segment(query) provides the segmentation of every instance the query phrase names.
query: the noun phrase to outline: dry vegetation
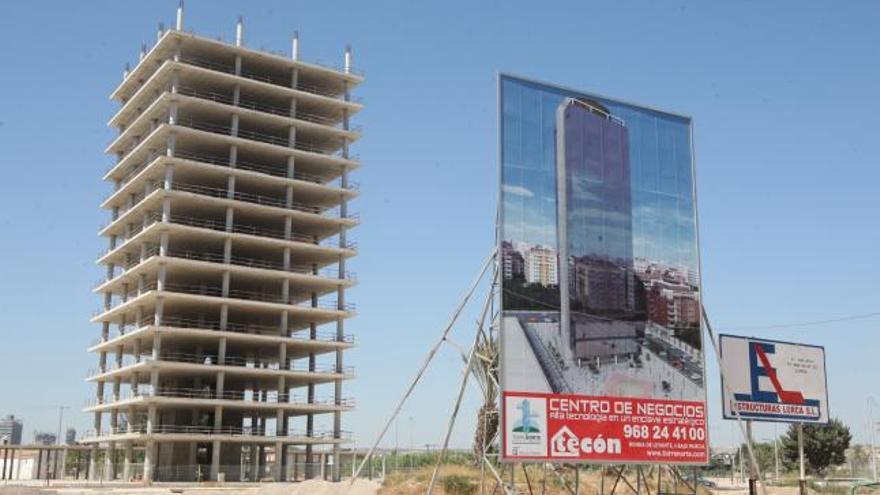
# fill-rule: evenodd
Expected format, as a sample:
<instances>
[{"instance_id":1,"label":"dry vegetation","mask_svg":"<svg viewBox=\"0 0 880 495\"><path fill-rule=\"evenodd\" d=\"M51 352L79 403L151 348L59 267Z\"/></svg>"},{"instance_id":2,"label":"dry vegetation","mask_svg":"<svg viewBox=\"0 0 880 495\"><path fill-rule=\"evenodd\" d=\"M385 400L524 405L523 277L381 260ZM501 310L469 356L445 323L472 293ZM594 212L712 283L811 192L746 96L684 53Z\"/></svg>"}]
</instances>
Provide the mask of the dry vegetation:
<instances>
[{"instance_id":1,"label":"dry vegetation","mask_svg":"<svg viewBox=\"0 0 880 495\"><path fill-rule=\"evenodd\" d=\"M570 495L574 489L575 478L573 470L561 467L555 472L551 469L545 469L539 465L529 465L525 471L518 465L515 472L515 482L518 493L531 493L549 495ZM470 495L479 493L480 472L479 468L463 465L448 465L443 467L434 493L441 495ZM429 484L433 468L428 465L417 469L399 471L389 475L379 493L381 495L409 495L424 494ZM599 469L582 469L579 477L580 485L579 493L583 495L599 495L601 482ZM675 483L664 478L662 482L662 493L666 495L677 494L690 495L690 490L682 483ZM485 476L485 494L498 494L502 493L491 473L487 470ZM605 492L609 493L617 478L616 473L608 469L605 474ZM646 468L646 479L651 493L655 492L657 483L656 474L648 474ZM635 492L620 479L616 492L622 495L628 495ZM627 472L627 480L635 487L635 471ZM506 482L510 479L510 472L508 468L503 475ZM699 495L712 495L700 486Z\"/></svg>"}]
</instances>

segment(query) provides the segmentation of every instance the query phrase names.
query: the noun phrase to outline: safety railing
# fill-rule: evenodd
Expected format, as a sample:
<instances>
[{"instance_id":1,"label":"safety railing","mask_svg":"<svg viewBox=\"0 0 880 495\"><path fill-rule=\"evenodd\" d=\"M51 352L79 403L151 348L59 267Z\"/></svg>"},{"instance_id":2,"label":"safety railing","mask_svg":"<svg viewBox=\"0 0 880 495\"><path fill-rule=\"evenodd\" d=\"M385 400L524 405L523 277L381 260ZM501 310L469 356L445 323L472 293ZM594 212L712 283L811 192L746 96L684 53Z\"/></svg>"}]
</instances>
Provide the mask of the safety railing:
<instances>
[{"instance_id":1,"label":"safety railing","mask_svg":"<svg viewBox=\"0 0 880 495\"><path fill-rule=\"evenodd\" d=\"M267 325L248 323L227 322L224 329L219 321L167 316L163 316L161 325L167 327L174 327L184 329L194 329L220 331L227 331L237 333L271 336L280 336L280 327L276 325ZM344 334L340 337L335 331L316 331L313 336L307 331L302 330L283 335L285 338L298 341L339 342L350 344L354 344L356 340L354 334ZM96 338L91 341L92 346L100 344L141 328L155 325L155 315L147 315L138 322L132 322L117 326L113 334L108 334L108 339Z\"/></svg>"},{"instance_id":2,"label":"safety railing","mask_svg":"<svg viewBox=\"0 0 880 495\"><path fill-rule=\"evenodd\" d=\"M238 356L225 356L221 362L217 354L196 354L177 352L162 352L155 361L162 361L204 365L212 366L218 365L277 371L312 372L319 373L336 373L346 375L353 375L354 367L350 366L338 368L333 364L316 363L312 366L295 362L282 363L277 361L271 362L265 362ZM116 369L136 364L135 360L124 361ZM145 357L140 361L154 361L151 357Z\"/></svg>"},{"instance_id":3,"label":"safety railing","mask_svg":"<svg viewBox=\"0 0 880 495\"><path fill-rule=\"evenodd\" d=\"M243 70L236 74L235 67L195 57L179 57L180 62L199 67L242 77L253 80L287 88L291 88L291 77L280 77ZM293 88L299 90L318 95L337 99L341 99L342 93L317 86L298 82ZM335 67L325 67L337 71L341 70ZM360 101L353 98L351 101Z\"/></svg>"},{"instance_id":4,"label":"safety railing","mask_svg":"<svg viewBox=\"0 0 880 495\"><path fill-rule=\"evenodd\" d=\"M151 429L147 423L138 423L136 424L122 424L115 427L104 428L100 430L92 429L86 430L84 437L91 437L132 434L203 434L245 436L294 437L299 437L320 439L337 438L347 439L351 438L351 431L340 431L337 437L332 430L322 430L309 433L303 430L290 429L273 431L264 427L246 426L221 426L160 424L152 425Z\"/></svg>"},{"instance_id":5,"label":"safety railing","mask_svg":"<svg viewBox=\"0 0 880 495\"><path fill-rule=\"evenodd\" d=\"M314 214L328 218L340 219L340 210L338 207L330 208L323 208L302 203L293 202L288 204L286 199L249 193L239 192L234 192L230 195L228 190L224 188L218 188L200 185L174 182L170 189L219 198L228 198L240 201L261 205L294 210ZM346 215L346 218L356 218L357 214Z\"/></svg>"},{"instance_id":6,"label":"safety railing","mask_svg":"<svg viewBox=\"0 0 880 495\"><path fill-rule=\"evenodd\" d=\"M288 234L282 229L274 229L243 224L233 223L231 232L306 243L322 247L332 248L357 249L357 245L355 241L348 240L341 244L336 236L320 239L314 236L296 233ZM220 221L181 215L171 215L168 219L169 223L214 230L223 232L227 230L225 221ZM162 215L157 212L152 212L130 230L127 240L132 238L146 228L154 224L162 221ZM122 244L97 253L99 258L123 247Z\"/></svg>"},{"instance_id":7,"label":"safety railing","mask_svg":"<svg viewBox=\"0 0 880 495\"><path fill-rule=\"evenodd\" d=\"M232 127L224 125L190 119L179 119L174 123L177 125L211 133L232 137L236 137L297 150L303 151L350 160L357 160L358 156L354 155L344 157L342 154L341 145L332 147L325 147L303 142L296 141L291 145L287 136L277 136L260 132L247 130L239 128L234 136Z\"/></svg>"},{"instance_id":8,"label":"safety railing","mask_svg":"<svg viewBox=\"0 0 880 495\"><path fill-rule=\"evenodd\" d=\"M347 190L360 191L360 186L359 182L348 180L344 185L341 177L327 181L327 178L301 172L295 171L292 177L295 179ZM288 177L287 166L276 166L252 162L244 160L237 160L233 168L251 171L284 178ZM182 151L175 151L173 157L232 168L228 158ZM126 184L152 163L165 155L151 156L130 170L120 181L120 187ZM105 201L118 193L118 188L107 194ZM140 201L144 195L143 191L135 195L135 203ZM162 183L160 181L157 185L161 187ZM122 209L120 214L126 210Z\"/></svg>"},{"instance_id":9,"label":"safety railing","mask_svg":"<svg viewBox=\"0 0 880 495\"><path fill-rule=\"evenodd\" d=\"M164 387L160 386L153 390L128 391L117 396L111 395L91 398L85 402L85 407L93 407L138 399L147 399L153 397L204 400L225 400L249 403L274 404L283 404L301 406L315 406L349 408L354 407L356 401L352 398L341 398L337 400L332 397L313 398L311 401L307 396L287 393L270 392L259 394L252 391L225 391L218 393L213 387L207 386L200 388L174 387Z\"/></svg>"},{"instance_id":10,"label":"safety railing","mask_svg":"<svg viewBox=\"0 0 880 495\"><path fill-rule=\"evenodd\" d=\"M178 86L172 90L180 94L192 97L270 114L309 122L335 128L340 123L339 119L331 117L304 112L296 110L292 113L290 107L281 107L270 105L246 98L239 98L237 103L232 95L207 91L203 91L193 88L185 86ZM355 131L359 131L360 127L350 127L349 130Z\"/></svg>"},{"instance_id":11,"label":"safety railing","mask_svg":"<svg viewBox=\"0 0 880 495\"><path fill-rule=\"evenodd\" d=\"M227 298L251 301L265 302L283 304L308 309L317 309L347 311L355 311L356 305L352 303L346 303L341 307L335 300L313 302L309 301L295 301L283 298L281 294L268 293L238 289L228 289L224 295L223 288L215 285L200 284L166 283L163 288L164 292ZM138 286L129 291L119 294L119 302L115 305L111 306L110 310L134 298L154 290L158 290L158 285L155 280ZM95 315L105 312L107 310L98 310Z\"/></svg>"},{"instance_id":12,"label":"safety railing","mask_svg":"<svg viewBox=\"0 0 880 495\"><path fill-rule=\"evenodd\" d=\"M228 264L251 268L256 268L290 272L332 279L339 279L339 270L333 267L317 268L311 265L285 265L282 261L238 256L229 256ZM175 258L216 263L226 264L227 260L223 253L217 253L198 251L191 251L179 249L168 249L164 256ZM160 251L159 246L151 245L142 252L141 256L122 265L128 270L154 256L159 255ZM346 270L344 280L356 281L356 273ZM98 284L104 284L107 280L99 280Z\"/></svg>"},{"instance_id":13,"label":"safety railing","mask_svg":"<svg viewBox=\"0 0 880 495\"><path fill-rule=\"evenodd\" d=\"M234 168L262 173L273 176L286 178L288 174L286 165L281 165L277 166L262 164L241 160L236 160ZM174 157L218 165L228 167L232 167L228 158L214 156L180 151L175 151ZM319 184L329 184L325 178L295 171L293 178Z\"/></svg>"}]
</instances>

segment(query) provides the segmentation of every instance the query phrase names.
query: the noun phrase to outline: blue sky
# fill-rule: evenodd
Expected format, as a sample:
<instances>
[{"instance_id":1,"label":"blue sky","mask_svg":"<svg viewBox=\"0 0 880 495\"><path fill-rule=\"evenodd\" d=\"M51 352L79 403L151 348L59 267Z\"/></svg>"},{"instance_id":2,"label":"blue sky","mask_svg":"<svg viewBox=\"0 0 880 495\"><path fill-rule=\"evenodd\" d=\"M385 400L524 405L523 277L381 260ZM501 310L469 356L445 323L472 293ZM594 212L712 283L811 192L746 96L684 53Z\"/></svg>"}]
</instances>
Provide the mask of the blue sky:
<instances>
[{"instance_id":1,"label":"blue sky","mask_svg":"<svg viewBox=\"0 0 880 495\"><path fill-rule=\"evenodd\" d=\"M880 346L879 318L797 328L750 330L755 326L878 311L880 228L876 192L880 171L880 97L880 6L875 2L609 2L237 2L189 0L186 25L205 35L233 37L235 17L245 16L247 45L287 51L293 30L301 31L303 59L341 62L344 44L353 43L356 65L366 70L368 80L358 92L368 107L356 120L366 132L355 148L365 163L357 174L364 194L355 204L364 223L354 234L363 253L351 264L362 282L351 296L361 314L350 326L361 342L349 358L359 377L346 388L358 399L358 409L344 420L362 444L372 437L492 245L496 195L496 71L501 70L692 115L694 120L704 297L715 327L780 339L805 341L827 346L832 415L840 415L864 440L866 395L880 396L876 351ZM0 83L0 165L7 184L0 199L0 296L4 317L0 343L0 412L24 416L27 438L34 429L55 430L55 403L70 404L69 423L84 430L91 420L79 410L94 390L81 380L97 359L83 351L100 330L87 319L101 301L89 291L102 272L92 262L105 244L95 233L109 215L96 207L109 188L99 180L110 159L100 153L114 133L104 125L117 106L107 99L126 62L135 62L140 43L154 40L157 22L172 23L176 0L155 1L19 2L8 5L0 21L3 67ZM397 428L400 445L439 443L459 374L455 352L443 352ZM720 445L731 443L732 425L715 420L709 434ZM719 417L718 379L709 379L710 416ZM459 427L453 443L468 446L470 420ZM452 337L461 343L469 338L463 327ZM756 437L768 436L773 427L758 427Z\"/></svg>"}]
</instances>

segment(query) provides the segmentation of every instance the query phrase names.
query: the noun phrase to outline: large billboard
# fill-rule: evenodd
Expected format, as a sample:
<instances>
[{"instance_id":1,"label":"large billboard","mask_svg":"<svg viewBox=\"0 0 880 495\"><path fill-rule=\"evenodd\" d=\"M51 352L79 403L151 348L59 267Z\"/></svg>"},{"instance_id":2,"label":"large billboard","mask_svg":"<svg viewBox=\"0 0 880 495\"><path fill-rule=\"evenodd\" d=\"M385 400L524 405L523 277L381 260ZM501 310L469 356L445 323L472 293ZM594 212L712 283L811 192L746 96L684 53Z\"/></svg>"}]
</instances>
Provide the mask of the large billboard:
<instances>
[{"instance_id":1,"label":"large billboard","mask_svg":"<svg viewBox=\"0 0 880 495\"><path fill-rule=\"evenodd\" d=\"M690 121L687 117L508 75L499 76L501 208L499 230L502 296L501 361L503 460L704 464L708 457L696 210Z\"/></svg>"},{"instance_id":2,"label":"large billboard","mask_svg":"<svg viewBox=\"0 0 880 495\"><path fill-rule=\"evenodd\" d=\"M725 419L736 419L737 415L743 419L774 422L827 423L829 419L824 347L749 337L745 337L721 334L719 338L722 371L723 415Z\"/></svg>"}]
</instances>

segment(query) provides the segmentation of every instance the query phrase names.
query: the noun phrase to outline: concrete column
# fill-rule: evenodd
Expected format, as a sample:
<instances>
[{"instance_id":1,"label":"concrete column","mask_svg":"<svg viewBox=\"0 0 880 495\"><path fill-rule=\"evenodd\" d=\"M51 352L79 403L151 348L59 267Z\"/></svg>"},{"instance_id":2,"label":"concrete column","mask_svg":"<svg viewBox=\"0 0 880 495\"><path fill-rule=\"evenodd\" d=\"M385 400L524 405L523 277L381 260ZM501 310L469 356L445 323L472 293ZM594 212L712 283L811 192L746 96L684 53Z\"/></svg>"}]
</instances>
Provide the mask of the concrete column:
<instances>
[{"instance_id":1,"label":"concrete column","mask_svg":"<svg viewBox=\"0 0 880 495\"><path fill-rule=\"evenodd\" d=\"M233 89L233 105L238 107L240 103L241 89L240 85L236 84Z\"/></svg>"},{"instance_id":2,"label":"concrete column","mask_svg":"<svg viewBox=\"0 0 880 495\"><path fill-rule=\"evenodd\" d=\"M290 126L288 132L288 147L293 148L297 147L296 146L296 139L297 135L295 126Z\"/></svg>"},{"instance_id":3,"label":"concrete column","mask_svg":"<svg viewBox=\"0 0 880 495\"><path fill-rule=\"evenodd\" d=\"M233 138L238 136L239 126L239 118L238 114L234 114L232 115L231 124L231 129L230 134Z\"/></svg>"},{"instance_id":4,"label":"concrete column","mask_svg":"<svg viewBox=\"0 0 880 495\"><path fill-rule=\"evenodd\" d=\"M292 240L294 235L293 226L293 222L292 217L288 215L285 218L285 227L284 225L285 239L288 240Z\"/></svg>"},{"instance_id":5,"label":"concrete column","mask_svg":"<svg viewBox=\"0 0 880 495\"><path fill-rule=\"evenodd\" d=\"M282 293L281 295L282 299L285 303L289 302L290 298L290 280L285 278L282 282Z\"/></svg>"},{"instance_id":6,"label":"concrete column","mask_svg":"<svg viewBox=\"0 0 880 495\"><path fill-rule=\"evenodd\" d=\"M162 222L170 222L171 212L171 198L167 197L163 199L162 208Z\"/></svg>"},{"instance_id":7,"label":"concrete column","mask_svg":"<svg viewBox=\"0 0 880 495\"><path fill-rule=\"evenodd\" d=\"M175 156L176 146L176 136L174 132L170 132L166 140L166 153L165 151L166 156L172 157Z\"/></svg>"},{"instance_id":8,"label":"concrete column","mask_svg":"<svg viewBox=\"0 0 880 495\"><path fill-rule=\"evenodd\" d=\"M133 351L136 363L140 363L141 361L141 357L142 349L141 342L139 338L138 338L134 340L133 345Z\"/></svg>"},{"instance_id":9,"label":"concrete column","mask_svg":"<svg viewBox=\"0 0 880 495\"><path fill-rule=\"evenodd\" d=\"M168 256L169 240L169 234L167 231L163 231L160 235L159 255L165 257L163 256Z\"/></svg>"},{"instance_id":10,"label":"concrete column","mask_svg":"<svg viewBox=\"0 0 880 495\"><path fill-rule=\"evenodd\" d=\"M163 184L163 188L166 190L170 190L173 184L174 170L174 164L168 164L165 169Z\"/></svg>"},{"instance_id":11,"label":"concrete column","mask_svg":"<svg viewBox=\"0 0 880 495\"><path fill-rule=\"evenodd\" d=\"M136 329L141 327L144 319L143 315L144 313L144 308L142 305L138 305L135 309L135 319L133 323L133 328ZM123 330L126 325L123 324ZM123 317L123 323L125 318Z\"/></svg>"},{"instance_id":12,"label":"concrete column","mask_svg":"<svg viewBox=\"0 0 880 495\"><path fill-rule=\"evenodd\" d=\"M230 285L230 281L231 275L229 270L224 270L222 277L222 297L229 297Z\"/></svg>"},{"instance_id":13,"label":"concrete column","mask_svg":"<svg viewBox=\"0 0 880 495\"><path fill-rule=\"evenodd\" d=\"M210 474L210 479L214 481L219 481L221 450L221 442L218 440L214 440L212 443L212 452ZM217 427L215 419L215 430Z\"/></svg>"},{"instance_id":14,"label":"concrete column","mask_svg":"<svg viewBox=\"0 0 880 495\"><path fill-rule=\"evenodd\" d=\"M177 102L172 100L170 104L169 103L168 124L175 125L179 123L178 116L178 106Z\"/></svg>"},{"instance_id":15,"label":"concrete column","mask_svg":"<svg viewBox=\"0 0 880 495\"><path fill-rule=\"evenodd\" d=\"M221 337L218 344L218 365L224 365L226 357L227 339L226 337Z\"/></svg>"},{"instance_id":16,"label":"concrete column","mask_svg":"<svg viewBox=\"0 0 880 495\"><path fill-rule=\"evenodd\" d=\"M224 263L228 264L231 263L232 249L232 239L227 237L224 241Z\"/></svg>"},{"instance_id":17,"label":"concrete column","mask_svg":"<svg viewBox=\"0 0 880 495\"><path fill-rule=\"evenodd\" d=\"M275 462L273 468L273 478L277 481L283 481L282 458L282 442L276 440L275 447Z\"/></svg>"},{"instance_id":18,"label":"concrete column","mask_svg":"<svg viewBox=\"0 0 880 495\"><path fill-rule=\"evenodd\" d=\"M183 0L180 0L178 6L176 13L176 18L175 29L179 31L183 31L184 8Z\"/></svg>"},{"instance_id":19,"label":"concrete column","mask_svg":"<svg viewBox=\"0 0 880 495\"><path fill-rule=\"evenodd\" d=\"M345 49L344 58L344 72L347 74L351 73L352 69L353 57L351 46L347 45Z\"/></svg>"},{"instance_id":20,"label":"concrete column","mask_svg":"<svg viewBox=\"0 0 880 495\"><path fill-rule=\"evenodd\" d=\"M222 331L226 331L228 326L228 304L225 303L221 305L219 328Z\"/></svg>"},{"instance_id":21,"label":"concrete column","mask_svg":"<svg viewBox=\"0 0 880 495\"><path fill-rule=\"evenodd\" d=\"M236 177L233 175L229 175L227 181L227 199L235 199L235 191Z\"/></svg>"},{"instance_id":22,"label":"concrete column","mask_svg":"<svg viewBox=\"0 0 880 495\"><path fill-rule=\"evenodd\" d=\"M147 440L145 447L145 453L143 469L143 479L145 483L151 483L154 479L154 471L153 469L155 461L155 442L151 440Z\"/></svg>"},{"instance_id":23,"label":"concrete column","mask_svg":"<svg viewBox=\"0 0 880 495\"><path fill-rule=\"evenodd\" d=\"M289 156L287 160L287 178L291 179L295 178L295 157L293 156Z\"/></svg>"},{"instance_id":24,"label":"concrete column","mask_svg":"<svg viewBox=\"0 0 880 495\"><path fill-rule=\"evenodd\" d=\"M131 441L126 441L124 449L124 459L122 479L127 482L132 480L132 476L131 467L133 456L133 446Z\"/></svg>"},{"instance_id":25,"label":"concrete column","mask_svg":"<svg viewBox=\"0 0 880 495\"><path fill-rule=\"evenodd\" d=\"M161 298L157 298L155 309L154 320L154 325L158 326L162 326L164 323L164 299L160 297ZM155 345L155 340L159 335L154 336L154 343ZM155 353L155 347L154 350Z\"/></svg>"},{"instance_id":26,"label":"concrete column","mask_svg":"<svg viewBox=\"0 0 880 495\"><path fill-rule=\"evenodd\" d=\"M226 222L225 226L226 228L226 232L232 232L234 224L234 211L232 207L227 207L226 212Z\"/></svg>"},{"instance_id":27,"label":"concrete column","mask_svg":"<svg viewBox=\"0 0 880 495\"><path fill-rule=\"evenodd\" d=\"M91 481L98 481L97 460L98 445L94 443L91 449L89 457L88 474L88 479Z\"/></svg>"},{"instance_id":28,"label":"concrete column","mask_svg":"<svg viewBox=\"0 0 880 495\"><path fill-rule=\"evenodd\" d=\"M105 455L105 467L104 480L110 481L115 479L115 455L116 449L115 442L109 442Z\"/></svg>"},{"instance_id":29,"label":"concrete column","mask_svg":"<svg viewBox=\"0 0 880 495\"><path fill-rule=\"evenodd\" d=\"M312 452L313 450L311 442L305 446L305 452L307 461L306 468L306 478L311 480L314 472L312 468ZM310 413L306 417L306 436L310 438L314 436L314 415ZM315 384L310 382L307 386L307 403L312 404L315 400ZM310 353L308 357L308 368L310 372L314 372L316 367L316 357L314 353ZM310 323L310 340L316 340L317 336L317 325L314 323ZM317 295L312 293L312 307L317 307Z\"/></svg>"},{"instance_id":30,"label":"concrete column","mask_svg":"<svg viewBox=\"0 0 880 495\"><path fill-rule=\"evenodd\" d=\"M161 332L158 332L153 335L152 352L151 358L154 360L158 360L161 354ZM158 325L162 324L157 322L157 326Z\"/></svg>"},{"instance_id":31,"label":"concrete column","mask_svg":"<svg viewBox=\"0 0 880 495\"><path fill-rule=\"evenodd\" d=\"M230 168L236 168L237 166L238 158L237 145L230 145L229 160L229 164Z\"/></svg>"},{"instance_id":32,"label":"concrete column","mask_svg":"<svg viewBox=\"0 0 880 495\"><path fill-rule=\"evenodd\" d=\"M260 450L257 444L251 444L251 470L253 481L259 480L260 476L259 470L260 462Z\"/></svg>"},{"instance_id":33,"label":"concrete column","mask_svg":"<svg viewBox=\"0 0 880 495\"><path fill-rule=\"evenodd\" d=\"M158 268L157 283L157 290L162 291L166 290L166 286L167 270L165 263L160 263Z\"/></svg>"}]
</instances>

